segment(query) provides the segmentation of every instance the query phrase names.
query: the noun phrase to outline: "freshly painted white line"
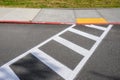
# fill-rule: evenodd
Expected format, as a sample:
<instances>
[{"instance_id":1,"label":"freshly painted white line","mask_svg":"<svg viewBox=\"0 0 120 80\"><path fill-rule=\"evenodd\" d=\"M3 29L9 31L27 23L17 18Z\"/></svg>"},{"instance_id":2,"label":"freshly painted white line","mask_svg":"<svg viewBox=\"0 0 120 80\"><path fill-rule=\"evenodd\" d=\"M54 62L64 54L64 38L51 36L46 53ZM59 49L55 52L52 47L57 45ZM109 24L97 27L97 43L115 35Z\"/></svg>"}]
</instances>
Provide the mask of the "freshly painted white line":
<instances>
[{"instance_id":1,"label":"freshly painted white line","mask_svg":"<svg viewBox=\"0 0 120 80\"><path fill-rule=\"evenodd\" d=\"M85 32L72 28L68 30L74 33L85 37L96 41L97 40L100 38L94 35L90 34L89 34Z\"/></svg>"},{"instance_id":2,"label":"freshly painted white line","mask_svg":"<svg viewBox=\"0 0 120 80\"><path fill-rule=\"evenodd\" d=\"M32 54L45 64L58 74L62 77L67 80L67 77L68 79L69 75L67 75L72 73L72 70L65 66L61 63L50 56L48 55L44 52L38 49L34 49L32 53Z\"/></svg>"},{"instance_id":3,"label":"freshly painted white line","mask_svg":"<svg viewBox=\"0 0 120 80\"><path fill-rule=\"evenodd\" d=\"M54 40L63 45L71 49L81 55L86 56L89 54L87 49L81 47L65 39L61 37L55 37Z\"/></svg>"},{"instance_id":4,"label":"freshly painted white line","mask_svg":"<svg viewBox=\"0 0 120 80\"><path fill-rule=\"evenodd\" d=\"M1 76L0 76L0 80L20 80L16 75L11 69L9 66L5 66L7 67L1 67L0 70L0 75L3 75Z\"/></svg>"},{"instance_id":5,"label":"freshly painted white line","mask_svg":"<svg viewBox=\"0 0 120 80\"><path fill-rule=\"evenodd\" d=\"M96 29L103 30L103 31L107 29L107 28L102 27L94 25L90 24L92 25L85 25L86 27L95 28Z\"/></svg>"},{"instance_id":6,"label":"freshly painted white line","mask_svg":"<svg viewBox=\"0 0 120 80\"><path fill-rule=\"evenodd\" d=\"M103 39L107 34L109 32L113 25L109 25L107 28L107 30L103 32L103 33L100 38L100 39L97 40L97 41L93 46L89 52L89 56L85 56L82 60L77 66L74 70L72 76L71 74L71 78L70 76L68 80L73 80L76 76L81 70L91 56L99 45Z\"/></svg>"},{"instance_id":7,"label":"freshly painted white line","mask_svg":"<svg viewBox=\"0 0 120 80\"><path fill-rule=\"evenodd\" d=\"M109 25L107 28L107 30L103 32L103 33L100 37L99 41L98 39L97 41L93 46L90 51L91 53L95 51L96 48L100 43L110 30L111 29L113 25Z\"/></svg>"}]
</instances>

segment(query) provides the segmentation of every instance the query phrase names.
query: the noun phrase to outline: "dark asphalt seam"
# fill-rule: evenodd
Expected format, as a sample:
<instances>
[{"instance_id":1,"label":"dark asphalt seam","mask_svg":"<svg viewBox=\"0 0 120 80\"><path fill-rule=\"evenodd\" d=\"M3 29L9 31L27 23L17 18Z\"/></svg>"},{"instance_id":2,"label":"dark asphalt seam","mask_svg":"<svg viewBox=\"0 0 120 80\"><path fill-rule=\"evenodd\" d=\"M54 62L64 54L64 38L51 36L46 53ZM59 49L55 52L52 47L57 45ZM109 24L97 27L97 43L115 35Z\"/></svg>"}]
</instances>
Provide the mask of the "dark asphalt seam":
<instances>
[{"instance_id":1,"label":"dark asphalt seam","mask_svg":"<svg viewBox=\"0 0 120 80\"><path fill-rule=\"evenodd\" d=\"M75 20L77 18L76 15L75 8L73 8L73 12Z\"/></svg>"},{"instance_id":2,"label":"dark asphalt seam","mask_svg":"<svg viewBox=\"0 0 120 80\"><path fill-rule=\"evenodd\" d=\"M104 16L97 10L99 9L95 9L98 14L108 22Z\"/></svg>"},{"instance_id":3,"label":"dark asphalt seam","mask_svg":"<svg viewBox=\"0 0 120 80\"><path fill-rule=\"evenodd\" d=\"M41 14L42 9L42 7L39 12L35 15L31 21L34 21L35 19L39 14L40 12Z\"/></svg>"}]
</instances>

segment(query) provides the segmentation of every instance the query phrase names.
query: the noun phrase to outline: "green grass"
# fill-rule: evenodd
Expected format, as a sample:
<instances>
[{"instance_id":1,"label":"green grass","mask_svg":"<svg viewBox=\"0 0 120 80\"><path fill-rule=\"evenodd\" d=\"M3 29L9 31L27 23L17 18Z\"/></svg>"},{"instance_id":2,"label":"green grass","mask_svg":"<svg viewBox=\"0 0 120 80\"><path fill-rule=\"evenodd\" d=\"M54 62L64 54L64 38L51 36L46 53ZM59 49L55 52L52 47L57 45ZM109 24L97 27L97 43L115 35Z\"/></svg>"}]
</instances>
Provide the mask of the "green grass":
<instances>
[{"instance_id":1,"label":"green grass","mask_svg":"<svg viewBox=\"0 0 120 80\"><path fill-rule=\"evenodd\" d=\"M18 7L33 8L116 8L120 7L120 0L0 0L0 7Z\"/></svg>"}]
</instances>

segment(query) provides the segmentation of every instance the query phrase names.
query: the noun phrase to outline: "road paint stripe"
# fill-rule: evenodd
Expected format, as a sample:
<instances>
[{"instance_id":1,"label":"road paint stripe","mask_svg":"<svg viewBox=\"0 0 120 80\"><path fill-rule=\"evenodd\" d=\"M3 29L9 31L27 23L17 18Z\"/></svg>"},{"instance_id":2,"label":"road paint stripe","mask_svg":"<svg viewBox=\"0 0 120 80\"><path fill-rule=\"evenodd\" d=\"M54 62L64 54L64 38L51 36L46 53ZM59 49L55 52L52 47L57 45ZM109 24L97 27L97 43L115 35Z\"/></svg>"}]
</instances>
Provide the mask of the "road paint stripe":
<instances>
[{"instance_id":1,"label":"road paint stripe","mask_svg":"<svg viewBox=\"0 0 120 80\"><path fill-rule=\"evenodd\" d=\"M87 27L93 28L101 30L106 30L107 28L102 27L94 25L90 24L92 25L84 25Z\"/></svg>"},{"instance_id":2,"label":"road paint stripe","mask_svg":"<svg viewBox=\"0 0 120 80\"><path fill-rule=\"evenodd\" d=\"M83 22L83 24L88 23L93 23L91 24L98 23L96 24L101 23L109 23L103 18L77 18L76 21L78 24L82 24Z\"/></svg>"},{"instance_id":3,"label":"road paint stripe","mask_svg":"<svg viewBox=\"0 0 120 80\"><path fill-rule=\"evenodd\" d=\"M17 76L12 70L9 66L5 66L7 67L1 67L0 70L0 80L20 80Z\"/></svg>"},{"instance_id":4,"label":"road paint stripe","mask_svg":"<svg viewBox=\"0 0 120 80\"><path fill-rule=\"evenodd\" d=\"M88 50L77 45L61 37L58 37L54 38L54 40L63 45L67 47L81 55L86 56L87 56L88 52Z\"/></svg>"},{"instance_id":5,"label":"road paint stripe","mask_svg":"<svg viewBox=\"0 0 120 80\"><path fill-rule=\"evenodd\" d=\"M65 66L61 63L55 59L48 55L46 55L48 54L38 49L34 49L34 51L32 53L33 55L45 64L58 74L65 79L66 79L70 76L68 74L72 73L72 70Z\"/></svg>"},{"instance_id":6,"label":"road paint stripe","mask_svg":"<svg viewBox=\"0 0 120 80\"><path fill-rule=\"evenodd\" d=\"M99 41L98 39L97 41L93 46L90 51L91 53L95 51L96 48L100 43L110 30L111 29L113 25L109 25L107 28L107 30L103 32L103 33L100 37Z\"/></svg>"},{"instance_id":7,"label":"road paint stripe","mask_svg":"<svg viewBox=\"0 0 120 80\"><path fill-rule=\"evenodd\" d=\"M74 33L85 37L96 41L97 40L100 38L94 35L90 34L89 34L85 32L72 28L68 30Z\"/></svg>"},{"instance_id":8,"label":"road paint stripe","mask_svg":"<svg viewBox=\"0 0 120 80\"><path fill-rule=\"evenodd\" d=\"M107 28L107 30L103 32L103 33L100 38L100 39L97 40L97 41L93 46L89 52L88 56L85 56L82 60L77 66L74 70L72 75L70 75L71 77L70 76L68 80L73 80L76 76L81 70L91 56L99 45L107 34L109 32L113 25L109 25Z\"/></svg>"}]
</instances>

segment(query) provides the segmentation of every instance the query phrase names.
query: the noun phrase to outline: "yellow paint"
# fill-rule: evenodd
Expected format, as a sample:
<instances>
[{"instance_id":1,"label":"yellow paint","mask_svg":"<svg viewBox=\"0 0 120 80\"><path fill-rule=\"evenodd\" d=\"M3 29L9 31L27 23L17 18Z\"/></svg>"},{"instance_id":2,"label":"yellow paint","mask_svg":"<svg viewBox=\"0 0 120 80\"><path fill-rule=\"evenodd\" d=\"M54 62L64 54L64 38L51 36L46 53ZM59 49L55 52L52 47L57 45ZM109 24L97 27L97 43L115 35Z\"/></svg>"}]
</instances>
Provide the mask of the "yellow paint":
<instances>
[{"instance_id":1,"label":"yellow paint","mask_svg":"<svg viewBox=\"0 0 120 80\"><path fill-rule=\"evenodd\" d=\"M78 25L79 24L92 23L99 24L100 23L104 23L102 24L107 23L109 23L103 18L78 18L77 21Z\"/></svg>"}]
</instances>

